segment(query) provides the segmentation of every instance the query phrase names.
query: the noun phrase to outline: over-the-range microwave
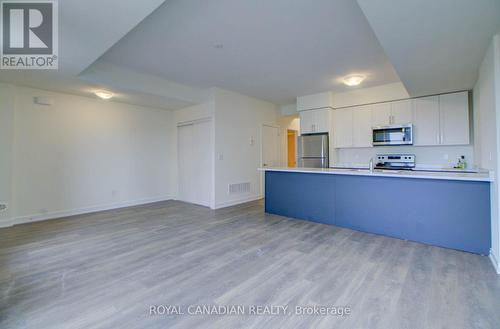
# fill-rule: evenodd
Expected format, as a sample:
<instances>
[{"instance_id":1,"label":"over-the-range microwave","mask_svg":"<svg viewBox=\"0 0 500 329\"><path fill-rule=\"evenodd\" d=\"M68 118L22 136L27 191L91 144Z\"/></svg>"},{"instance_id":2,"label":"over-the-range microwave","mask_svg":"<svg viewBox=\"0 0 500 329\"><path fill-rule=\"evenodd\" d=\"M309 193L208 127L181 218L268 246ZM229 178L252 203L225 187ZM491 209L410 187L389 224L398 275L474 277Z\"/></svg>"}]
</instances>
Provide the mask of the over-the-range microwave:
<instances>
[{"instance_id":1,"label":"over-the-range microwave","mask_svg":"<svg viewBox=\"0 0 500 329\"><path fill-rule=\"evenodd\" d=\"M405 124L403 125L393 125L373 127L372 130L373 134L373 146L398 145L413 145L413 124Z\"/></svg>"}]
</instances>

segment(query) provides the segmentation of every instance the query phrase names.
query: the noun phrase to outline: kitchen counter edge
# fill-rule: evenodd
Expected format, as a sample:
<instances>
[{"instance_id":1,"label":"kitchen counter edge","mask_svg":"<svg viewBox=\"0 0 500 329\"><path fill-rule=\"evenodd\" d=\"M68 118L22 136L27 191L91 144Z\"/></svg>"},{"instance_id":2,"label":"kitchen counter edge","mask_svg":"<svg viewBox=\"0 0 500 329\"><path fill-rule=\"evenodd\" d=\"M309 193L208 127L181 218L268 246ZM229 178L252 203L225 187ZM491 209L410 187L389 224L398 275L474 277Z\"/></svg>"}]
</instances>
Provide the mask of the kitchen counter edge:
<instances>
[{"instance_id":1,"label":"kitchen counter edge","mask_svg":"<svg viewBox=\"0 0 500 329\"><path fill-rule=\"evenodd\" d=\"M330 174L339 175L366 176L382 177L403 178L423 179L446 180L475 181L488 182L492 182L493 179L488 172L482 173L461 173L439 172L406 172L402 171L393 173L376 171L372 172L368 170L354 170L338 169L316 168L299 168L277 167L266 167L264 168L258 168L259 171L289 172L294 173Z\"/></svg>"}]
</instances>

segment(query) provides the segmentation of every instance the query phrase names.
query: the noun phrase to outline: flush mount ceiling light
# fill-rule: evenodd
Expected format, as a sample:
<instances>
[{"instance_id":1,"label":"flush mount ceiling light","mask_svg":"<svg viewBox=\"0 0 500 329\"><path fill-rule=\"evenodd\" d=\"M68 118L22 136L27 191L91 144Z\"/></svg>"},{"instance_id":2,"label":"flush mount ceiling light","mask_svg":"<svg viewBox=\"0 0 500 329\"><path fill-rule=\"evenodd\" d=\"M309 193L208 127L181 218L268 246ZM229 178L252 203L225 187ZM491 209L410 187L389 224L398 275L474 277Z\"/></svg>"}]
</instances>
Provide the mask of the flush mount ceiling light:
<instances>
[{"instance_id":1,"label":"flush mount ceiling light","mask_svg":"<svg viewBox=\"0 0 500 329\"><path fill-rule=\"evenodd\" d=\"M362 75L350 75L343 78L343 83L348 86L357 86L361 84L366 78L366 76Z\"/></svg>"},{"instance_id":2,"label":"flush mount ceiling light","mask_svg":"<svg viewBox=\"0 0 500 329\"><path fill-rule=\"evenodd\" d=\"M115 95L111 92L106 90L97 90L93 93L97 96L102 99L103 99L107 100L112 98Z\"/></svg>"}]
</instances>

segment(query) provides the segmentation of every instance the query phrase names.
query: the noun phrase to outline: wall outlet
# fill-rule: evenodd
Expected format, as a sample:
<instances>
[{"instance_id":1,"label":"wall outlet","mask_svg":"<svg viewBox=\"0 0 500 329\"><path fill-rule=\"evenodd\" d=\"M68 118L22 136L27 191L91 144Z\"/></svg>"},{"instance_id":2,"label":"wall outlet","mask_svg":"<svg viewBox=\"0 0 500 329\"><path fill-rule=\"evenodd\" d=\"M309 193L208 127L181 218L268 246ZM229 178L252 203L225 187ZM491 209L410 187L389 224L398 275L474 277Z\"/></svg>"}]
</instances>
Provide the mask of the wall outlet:
<instances>
[{"instance_id":1,"label":"wall outlet","mask_svg":"<svg viewBox=\"0 0 500 329\"><path fill-rule=\"evenodd\" d=\"M0 204L0 212L3 211L5 211L7 208L7 204Z\"/></svg>"}]
</instances>

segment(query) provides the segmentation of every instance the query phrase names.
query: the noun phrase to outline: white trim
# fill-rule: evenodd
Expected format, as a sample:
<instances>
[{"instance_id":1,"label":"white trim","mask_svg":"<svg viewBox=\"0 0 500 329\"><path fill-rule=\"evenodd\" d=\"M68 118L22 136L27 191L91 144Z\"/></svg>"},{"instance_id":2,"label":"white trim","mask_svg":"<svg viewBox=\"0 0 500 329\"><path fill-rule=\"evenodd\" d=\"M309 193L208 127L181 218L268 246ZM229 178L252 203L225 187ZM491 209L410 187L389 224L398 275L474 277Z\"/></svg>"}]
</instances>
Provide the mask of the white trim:
<instances>
[{"instance_id":1,"label":"white trim","mask_svg":"<svg viewBox=\"0 0 500 329\"><path fill-rule=\"evenodd\" d=\"M498 275L499 274L500 276L500 266L495 255L494 255L492 251L490 251L490 253L489 258L493 265Z\"/></svg>"},{"instance_id":2,"label":"white trim","mask_svg":"<svg viewBox=\"0 0 500 329\"><path fill-rule=\"evenodd\" d=\"M51 219L54 219L72 216L93 213L108 210L123 208L133 206L141 205L163 201L172 200L172 196L164 196L160 197L148 198L122 202L111 204L95 206L68 210L62 210L50 212L42 215L38 214L18 217L2 222L0 220L0 228L9 227L15 225L40 221Z\"/></svg>"},{"instance_id":3,"label":"white trim","mask_svg":"<svg viewBox=\"0 0 500 329\"><path fill-rule=\"evenodd\" d=\"M203 118L180 122L177 123L177 128L181 127L186 126L203 123L210 122L212 122L212 117L205 117Z\"/></svg>"},{"instance_id":4,"label":"white trim","mask_svg":"<svg viewBox=\"0 0 500 329\"><path fill-rule=\"evenodd\" d=\"M253 201L259 200L263 198L263 196L261 195L254 196L256 195L249 197L241 199L229 201L217 204L215 206L213 209L219 209L228 207Z\"/></svg>"}]
</instances>

